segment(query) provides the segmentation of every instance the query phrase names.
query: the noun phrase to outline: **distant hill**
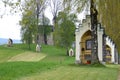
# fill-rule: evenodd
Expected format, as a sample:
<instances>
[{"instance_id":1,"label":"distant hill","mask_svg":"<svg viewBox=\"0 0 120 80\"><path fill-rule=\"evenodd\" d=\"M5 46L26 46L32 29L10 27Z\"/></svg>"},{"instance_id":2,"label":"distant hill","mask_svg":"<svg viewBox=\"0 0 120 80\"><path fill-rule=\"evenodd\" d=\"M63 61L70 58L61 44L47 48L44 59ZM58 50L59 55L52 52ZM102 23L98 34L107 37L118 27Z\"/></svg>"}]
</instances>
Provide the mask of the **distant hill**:
<instances>
[{"instance_id":1,"label":"distant hill","mask_svg":"<svg viewBox=\"0 0 120 80\"><path fill-rule=\"evenodd\" d=\"M1 38L0 39L0 45L5 44L7 44L8 40L9 39ZM13 43L23 43L19 40L13 39Z\"/></svg>"}]
</instances>

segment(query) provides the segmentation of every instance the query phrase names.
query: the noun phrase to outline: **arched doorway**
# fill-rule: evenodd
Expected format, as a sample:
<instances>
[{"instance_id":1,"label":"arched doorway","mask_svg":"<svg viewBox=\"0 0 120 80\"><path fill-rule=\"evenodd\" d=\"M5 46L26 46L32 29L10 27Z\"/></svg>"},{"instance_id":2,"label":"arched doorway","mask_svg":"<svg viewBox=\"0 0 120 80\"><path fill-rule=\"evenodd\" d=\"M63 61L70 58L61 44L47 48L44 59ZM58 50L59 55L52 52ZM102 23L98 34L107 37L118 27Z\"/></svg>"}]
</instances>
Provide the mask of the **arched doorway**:
<instances>
[{"instance_id":1,"label":"arched doorway","mask_svg":"<svg viewBox=\"0 0 120 80\"><path fill-rule=\"evenodd\" d=\"M85 64L91 64L91 31L89 30L85 32L81 38L81 43L80 41L81 50L80 48L81 52L80 50L81 53L80 58L82 63Z\"/></svg>"},{"instance_id":2,"label":"arched doorway","mask_svg":"<svg viewBox=\"0 0 120 80\"><path fill-rule=\"evenodd\" d=\"M111 50L110 46L106 45L106 51L105 56L105 60L107 63L111 63L111 56L112 58L111 54Z\"/></svg>"}]
</instances>

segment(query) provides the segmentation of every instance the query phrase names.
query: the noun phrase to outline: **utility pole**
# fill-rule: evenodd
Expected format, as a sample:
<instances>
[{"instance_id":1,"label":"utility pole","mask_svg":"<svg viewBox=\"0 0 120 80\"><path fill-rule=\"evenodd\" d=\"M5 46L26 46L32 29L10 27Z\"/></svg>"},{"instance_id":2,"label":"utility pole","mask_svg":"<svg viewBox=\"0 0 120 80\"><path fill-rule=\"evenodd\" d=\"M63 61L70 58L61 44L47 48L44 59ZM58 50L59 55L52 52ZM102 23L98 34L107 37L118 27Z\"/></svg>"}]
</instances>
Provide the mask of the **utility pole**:
<instances>
[{"instance_id":1,"label":"utility pole","mask_svg":"<svg viewBox=\"0 0 120 80\"><path fill-rule=\"evenodd\" d=\"M95 7L93 0L90 1L91 4L90 9L91 23L91 43L92 41L91 47L92 45L91 54L92 52L91 57L91 62L92 64L99 63L98 54L98 44L97 31L97 25L98 23L97 18L98 12Z\"/></svg>"}]
</instances>

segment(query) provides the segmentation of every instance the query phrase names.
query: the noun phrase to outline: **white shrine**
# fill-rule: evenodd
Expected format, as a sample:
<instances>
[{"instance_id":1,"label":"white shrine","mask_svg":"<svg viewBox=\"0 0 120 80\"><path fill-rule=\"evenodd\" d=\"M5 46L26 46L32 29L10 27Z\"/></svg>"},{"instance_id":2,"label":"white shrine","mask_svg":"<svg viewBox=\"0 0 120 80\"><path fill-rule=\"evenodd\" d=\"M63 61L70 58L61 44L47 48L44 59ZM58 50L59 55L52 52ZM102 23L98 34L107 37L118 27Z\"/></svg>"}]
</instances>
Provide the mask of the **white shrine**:
<instances>
[{"instance_id":1,"label":"white shrine","mask_svg":"<svg viewBox=\"0 0 120 80\"><path fill-rule=\"evenodd\" d=\"M75 62L78 64L80 63L85 64L91 64L91 46L92 48L91 43L91 19L90 15L86 15L86 18L82 20L82 22L78 27L76 30L75 34L76 44ZM118 54L115 43L114 43L110 37L106 36L104 28L99 22L97 25L97 32L98 48L98 57L100 62L103 63L111 63L118 64Z\"/></svg>"}]
</instances>

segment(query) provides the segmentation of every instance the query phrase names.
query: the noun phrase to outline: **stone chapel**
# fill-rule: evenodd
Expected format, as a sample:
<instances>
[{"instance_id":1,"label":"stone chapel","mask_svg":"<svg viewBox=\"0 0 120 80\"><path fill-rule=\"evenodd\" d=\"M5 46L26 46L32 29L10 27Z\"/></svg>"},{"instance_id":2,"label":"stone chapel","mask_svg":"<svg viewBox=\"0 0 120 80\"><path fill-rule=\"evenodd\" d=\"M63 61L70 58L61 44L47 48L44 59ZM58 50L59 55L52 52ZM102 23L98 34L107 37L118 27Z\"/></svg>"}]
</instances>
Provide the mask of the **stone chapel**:
<instances>
[{"instance_id":1,"label":"stone chapel","mask_svg":"<svg viewBox=\"0 0 120 80\"><path fill-rule=\"evenodd\" d=\"M77 64L81 63L82 64L91 64L91 58L92 54L91 56L92 53L91 48L92 50L91 36L92 38L91 33L92 32L91 25L91 17L90 15L86 15L85 19L83 19L81 24L79 24L79 25L75 32L76 47L75 62ZM118 52L116 46L114 42L109 36L105 34L105 30L103 26L102 27L101 23L97 23L96 25L97 29L96 27L97 43L97 49L98 53L97 51L99 61L102 63L111 63L118 64Z\"/></svg>"}]
</instances>

